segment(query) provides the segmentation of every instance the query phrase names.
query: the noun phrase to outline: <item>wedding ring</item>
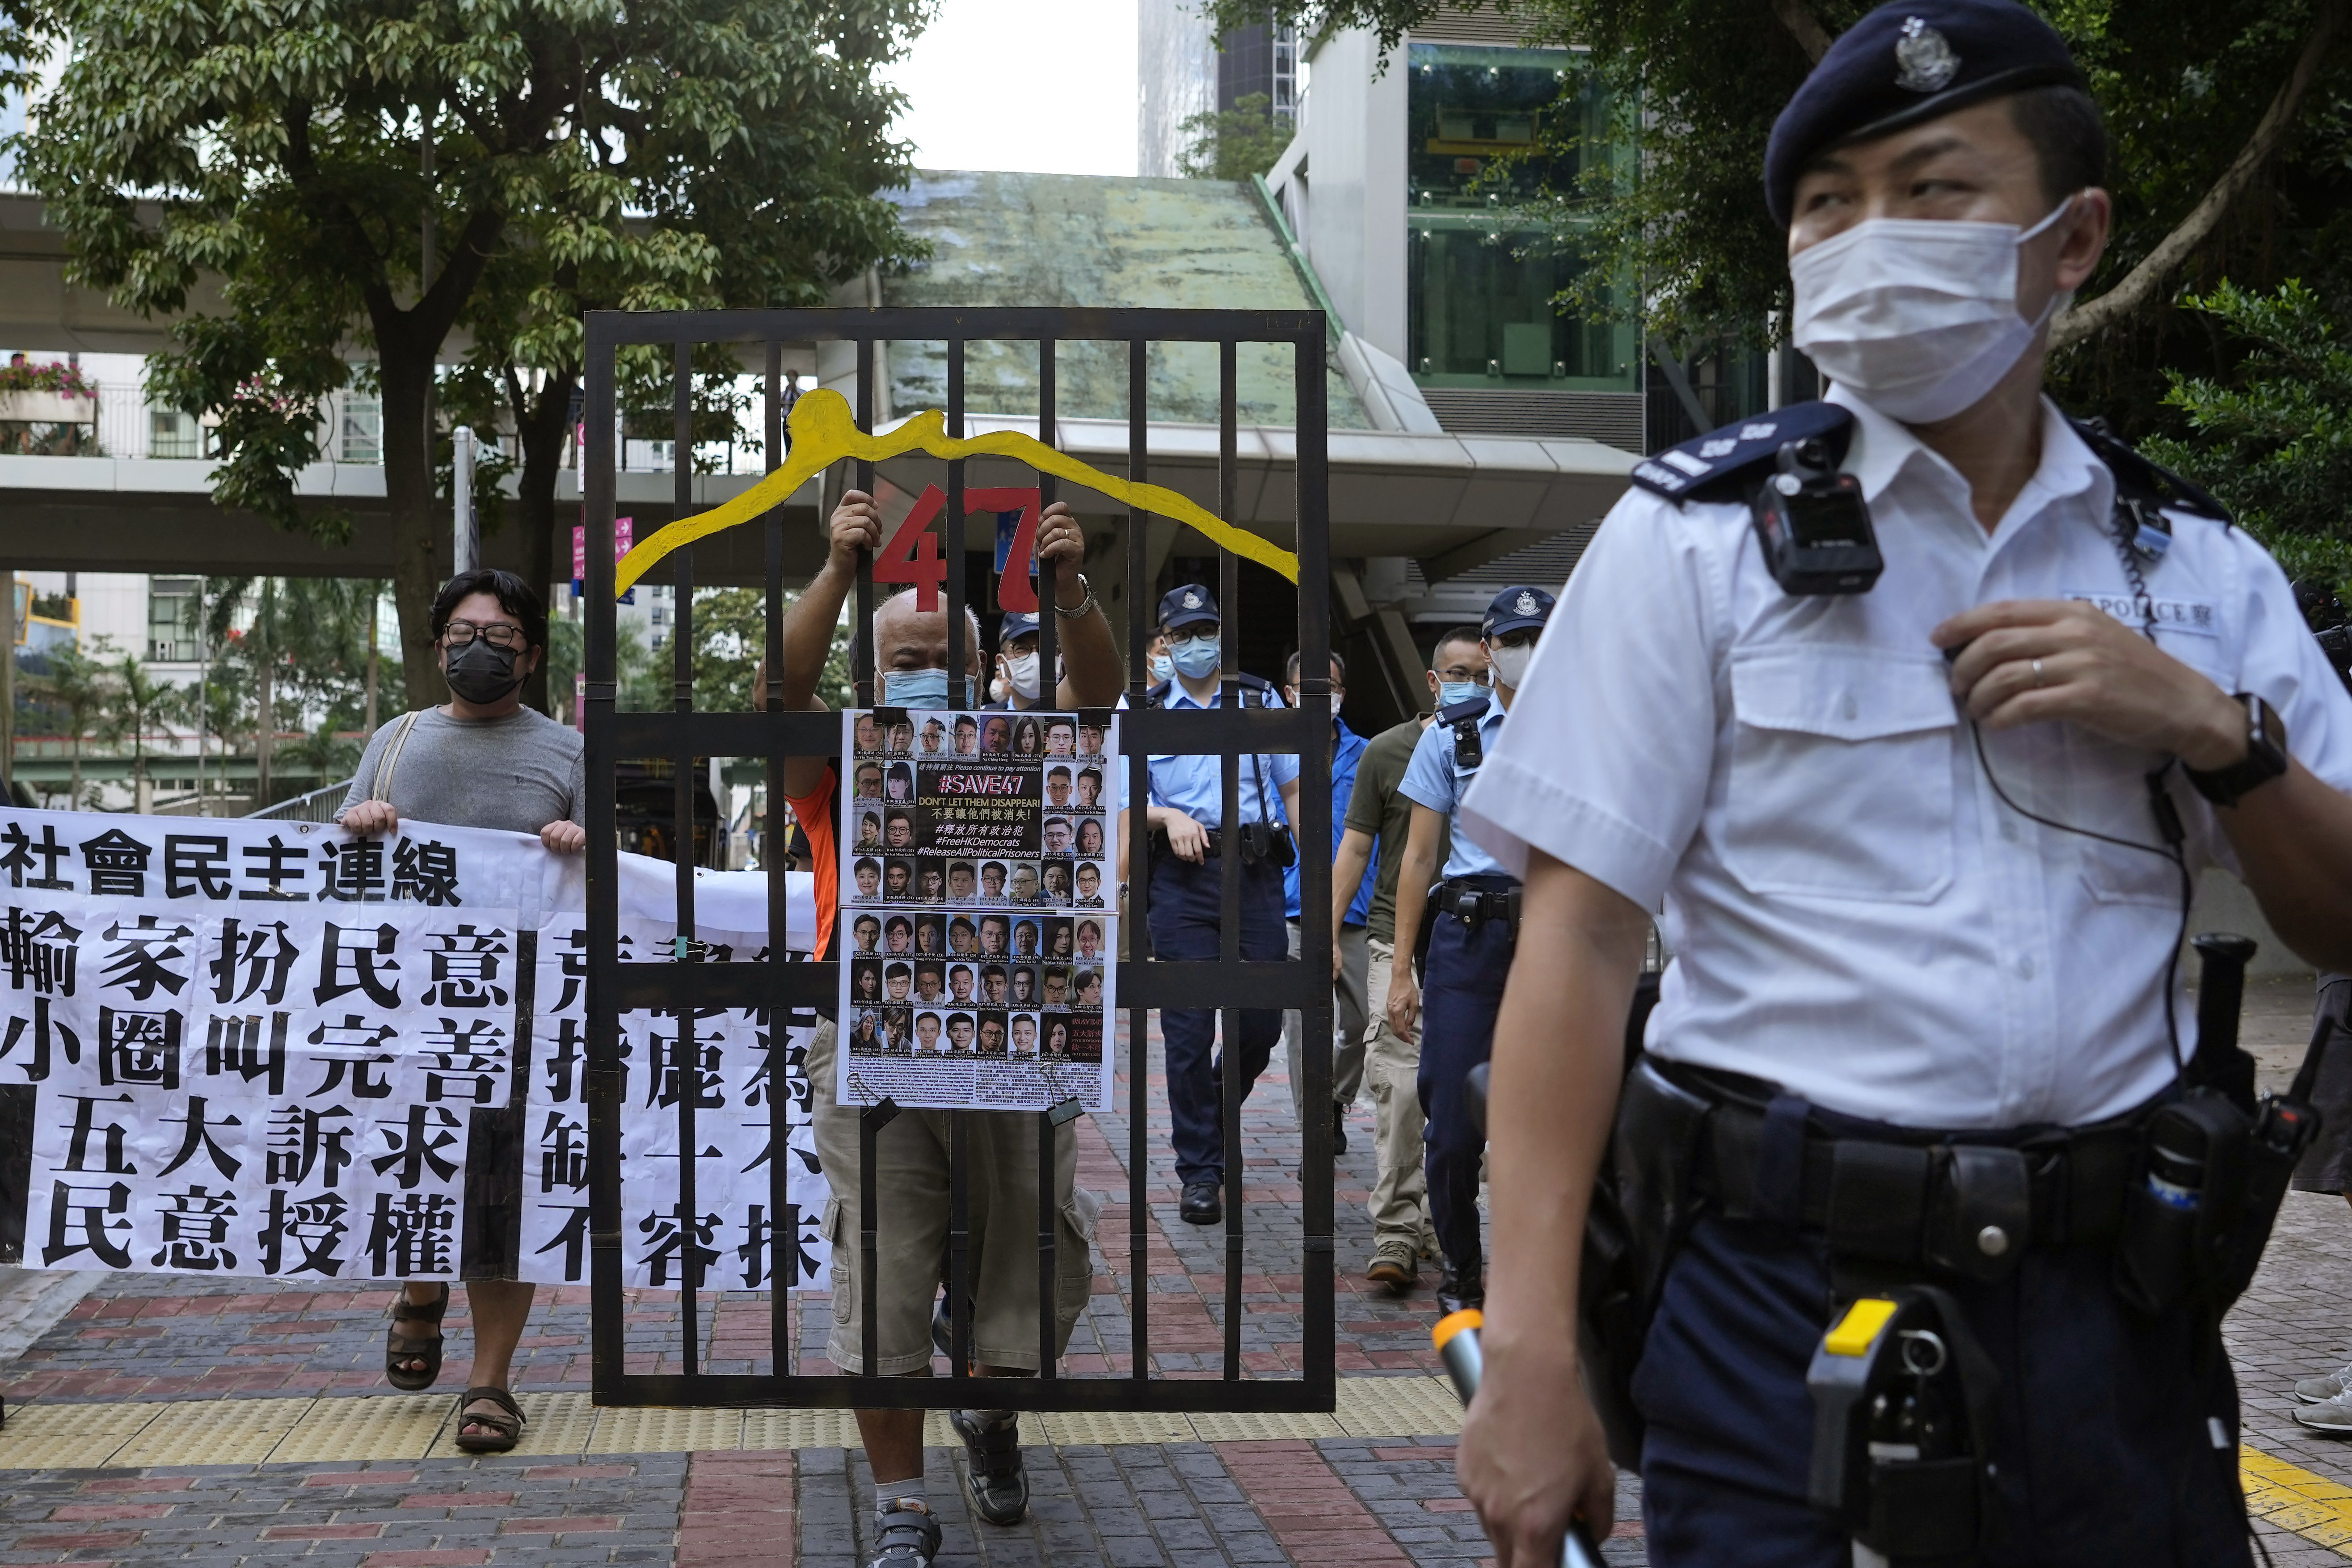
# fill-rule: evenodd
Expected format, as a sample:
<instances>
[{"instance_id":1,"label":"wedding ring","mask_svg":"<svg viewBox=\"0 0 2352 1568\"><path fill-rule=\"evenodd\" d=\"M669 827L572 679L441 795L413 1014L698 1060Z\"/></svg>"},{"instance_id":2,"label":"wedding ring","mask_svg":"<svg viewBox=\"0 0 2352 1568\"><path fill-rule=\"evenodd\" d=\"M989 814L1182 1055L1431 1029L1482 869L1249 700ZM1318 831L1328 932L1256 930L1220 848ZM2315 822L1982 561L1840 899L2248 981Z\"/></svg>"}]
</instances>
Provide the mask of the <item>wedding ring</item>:
<instances>
[{"instance_id":1,"label":"wedding ring","mask_svg":"<svg viewBox=\"0 0 2352 1568\"><path fill-rule=\"evenodd\" d=\"M2034 688L2041 689L2044 684L2042 660L2037 657L2031 663Z\"/></svg>"}]
</instances>

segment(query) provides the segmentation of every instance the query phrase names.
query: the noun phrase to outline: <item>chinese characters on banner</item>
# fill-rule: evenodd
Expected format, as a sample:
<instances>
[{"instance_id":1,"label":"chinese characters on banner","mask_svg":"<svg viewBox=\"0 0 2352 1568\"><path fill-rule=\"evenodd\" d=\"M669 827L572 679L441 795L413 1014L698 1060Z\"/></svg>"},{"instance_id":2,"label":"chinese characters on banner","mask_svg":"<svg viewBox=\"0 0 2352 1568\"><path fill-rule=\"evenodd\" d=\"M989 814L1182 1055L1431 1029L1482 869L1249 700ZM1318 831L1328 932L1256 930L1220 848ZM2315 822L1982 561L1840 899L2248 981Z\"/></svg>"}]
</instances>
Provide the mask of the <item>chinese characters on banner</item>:
<instances>
[{"instance_id":1,"label":"chinese characters on banner","mask_svg":"<svg viewBox=\"0 0 2352 1568\"><path fill-rule=\"evenodd\" d=\"M853 773L842 803L838 951L842 952L838 1102L990 1110L1044 1110L1075 1098L1089 1111L1108 1109L1113 1079L1106 1040L1114 1005L1117 896L1108 815L1118 751L1116 715L882 709L845 712L843 746Z\"/></svg>"},{"instance_id":2,"label":"chinese characters on banner","mask_svg":"<svg viewBox=\"0 0 2352 1568\"><path fill-rule=\"evenodd\" d=\"M389 840L355 838L329 825L0 810L0 1255L33 1267L347 1279L585 1279L585 946L583 868L522 836L409 823ZM702 1289L771 1288L775 1247L788 1222L768 1199L772 1102L785 1104L794 1205L821 1214L802 1060L814 1016L772 1032L762 1013L698 1020L702 1105L693 1210L681 1206L673 1090L625 1110L623 1184L628 1281L675 1289L691 1269ZM669 868L624 857L625 925L648 957L670 956ZM760 956L766 947L764 882L749 873L713 879L709 904L753 918L700 957ZM624 1020L633 1086L642 1060L683 1062L667 1014ZM794 1226L793 1289L812 1283L824 1261L813 1218ZM814 929L805 887L795 904Z\"/></svg>"}]
</instances>

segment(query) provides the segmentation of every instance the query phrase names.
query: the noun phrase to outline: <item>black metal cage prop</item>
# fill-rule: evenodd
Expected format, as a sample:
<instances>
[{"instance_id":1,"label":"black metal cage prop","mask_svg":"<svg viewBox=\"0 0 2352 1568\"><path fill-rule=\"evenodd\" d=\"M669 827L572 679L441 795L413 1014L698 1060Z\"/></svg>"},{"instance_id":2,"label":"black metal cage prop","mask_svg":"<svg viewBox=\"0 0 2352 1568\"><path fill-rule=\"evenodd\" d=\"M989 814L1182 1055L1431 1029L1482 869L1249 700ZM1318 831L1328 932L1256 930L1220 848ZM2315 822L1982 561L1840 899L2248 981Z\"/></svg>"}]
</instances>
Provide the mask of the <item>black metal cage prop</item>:
<instances>
[{"instance_id":1,"label":"black metal cage prop","mask_svg":"<svg viewBox=\"0 0 2352 1568\"><path fill-rule=\"evenodd\" d=\"M940 1408L974 1405L1038 1411L1328 1412L1335 1407L1331 1121L1310 1114L1303 1129L1299 1376L1244 1377L1245 1205L1238 1198L1243 1164L1238 1051L1224 1051L1221 1109L1228 1162L1221 1377L1152 1375L1147 1014L1161 1006L1220 1008L1226 1041L1238 1039L1240 1008L1298 1009L1307 1042L1331 1038L1330 785L1326 321L1320 312L1165 310L887 309L593 313L587 318L583 466L586 535L585 721L588 802L588 973L593 1352L595 1401L605 1405ZM693 842L695 758L763 758L772 814L782 802L784 760L840 752L838 715L779 711L786 528L781 505L763 516L769 699L766 711L697 711L692 679L694 549L672 554L674 702L667 712L617 710L614 535L616 494L615 354L637 344L672 349L676 517L693 514L693 353L698 345L765 346L765 460L771 473L784 462L781 349L809 342L855 344L856 426L873 432L877 342L944 342L947 435L964 436L966 343L1034 341L1039 349L1039 440L1055 446L1055 347L1066 342L1127 345L1129 478L1148 479L1148 349L1152 342L1216 344L1220 362L1216 516L1233 519L1237 493L1237 345L1288 345L1294 364L1297 646L1303 668L1297 708L1243 707L1237 700L1237 558L1219 548L1223 703L1213 710L1168 711L1146 707L1149 577L1143 511L1126 509L1128 699L1120 723L1129 788L1129 959L1118 963L1117 999L1127 1016L1130 1369L1103 1376L1056 1372L1053 1112L954 1112L1039 1117L1039 1375L1023 1380L969 1376L968 1181L960 1137L951 1142L949 1276L954 1373L947 1378L797 1373L784 1293L773 1292L771 1372L715 1373L699 1360L701 1308L691 1273L682 1281L680 1370L633 1373L625 1366L620 1019L630 1009L834 1008L838 962L783 962L786 885L781 856L767 853L770 963L693 963L695 868L681 856L676 883L679 963L626 963L620 958L614 783L625 759L673 760L676 844ZM1242 759L1263 752L1300 757L1302 962L1243 961L1240 811L1227 810L1222 828L1222 952L1208 962L1149 959L1149 756L1217 755L1226 801L1240 801ZM961 458L947 462L945 585L950 671L964 667L964 466ZM875 705L871 560L862 561L855 601L856 705ZM874 1132L879 1121L866 1111L860 1258L866 1281L875 1278ZM1330 1053L1307 1049L1303 1103L1318 1107L1330 1098ZM796 1235L779 1139L770 1167L783 1246ZM1039 616L1041 680L1056 668L1056 616ZM677 1097L682 1147L693 1147L694 1095ZM862 1338L874 1367L876 1289L867 1288ZM682 1209L694 1205L692 1160L680 1172ZM875 464L859 461L853 483L872 491ZM1055 500L1055 477L1039 474L1043 504ZM1109 1262L1117 1238L1097 1240Z\"/></svg>"}]
</instances>

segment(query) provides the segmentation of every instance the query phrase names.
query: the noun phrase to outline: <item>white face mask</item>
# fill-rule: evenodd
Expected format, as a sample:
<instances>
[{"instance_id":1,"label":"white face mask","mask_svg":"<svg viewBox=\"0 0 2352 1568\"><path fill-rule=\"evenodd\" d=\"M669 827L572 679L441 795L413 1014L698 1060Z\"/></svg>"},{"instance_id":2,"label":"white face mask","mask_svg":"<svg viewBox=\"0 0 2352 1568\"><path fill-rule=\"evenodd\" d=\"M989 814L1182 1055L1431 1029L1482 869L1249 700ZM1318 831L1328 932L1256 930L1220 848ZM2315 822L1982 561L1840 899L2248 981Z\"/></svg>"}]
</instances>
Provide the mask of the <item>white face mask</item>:
<instances>
[{"instance_id":1,"label":"white face mask","mask_svg":"<svg viewBox=\"0 0 2352 1568\"><path fill-rule=\"evenodd\" d=\"M1535 651L1534 646L1489 645L1487 649L1495 679L1500 684L1517 691Z\"/></svg>"},{"instance_id":2,"label":"white face mask","mask_svg":"<svg viewBox=\"0 0 2352 1568\"><path fill-rule=\"evenodd\" d=\"M1039 654L1034 649L1026 654L1005 656L1004 665L1011 689L1024 700L1035 701L1039 694Z\"/></svg>"},{"instance_id":3,"label":"white face mask","mask_svg":"<svg viewBox=\"0 0 2352 1568\"><path fill-rule=\"evenodd\" d=\"M1982 398L2014 366L2042 325L2072 295L2056 292L2036 319L2027 322L2016 307L2017 249L2071 210L2071 195L2029 230L2007 224L1929 220L1870 219L1801 252L1790 261L1794 302L1792 341L1829 377L1893 418L1910 424L1931 423L1955 416Z\"/></svg>"}]
</instances>

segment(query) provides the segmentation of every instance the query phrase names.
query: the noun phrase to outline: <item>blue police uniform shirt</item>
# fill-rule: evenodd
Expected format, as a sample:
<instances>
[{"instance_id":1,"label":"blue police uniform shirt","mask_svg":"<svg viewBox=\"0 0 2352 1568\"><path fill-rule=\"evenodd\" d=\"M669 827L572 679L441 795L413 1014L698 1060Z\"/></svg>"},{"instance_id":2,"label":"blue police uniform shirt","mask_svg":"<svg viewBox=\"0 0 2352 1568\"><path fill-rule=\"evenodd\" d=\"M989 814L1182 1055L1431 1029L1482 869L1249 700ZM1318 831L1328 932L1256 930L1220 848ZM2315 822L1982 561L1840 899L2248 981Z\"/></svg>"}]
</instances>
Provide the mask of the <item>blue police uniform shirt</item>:
<instances>
[{"instance_id":1,"label":"blue police uniform shirt","mask_svg":"<svg viewBox=\"0 0 2352 1568\"><path fill-rule=\"evenodd\" d=\"M1516 875L1511 869L1483 848L1464 831L1459 811L1461 801L1480 771L1456 766L1454 726L1440 722L1429 724L1419 739L1400 785L1400 792L1417 804L1447 815L1452 844L1442 874L1446 879L1486 875ZM1490 692L1486 710L1477 722L1483 749L1491 755L1504 724L1507 710Z\"/></svg>"},{"instance_id":2,"label":"blue police uniform shirt","mask_svg":"<svg viewBox=\"0 0 2352 1568\"><path fill-rule=\"evenodd\" d=\"M1343 719L1334 718L1336 734L1331 775L1332 790L1331 840L1334 856L1345 834L1345 819L1361 755L1369 741L1351 731ZM1376 839L1372 855L1356 896L1346 912L1344 925L1367 925L1377 879L1378 849ZM1297 920L1302 916L1300 860L1284 869L1287 919Z\"/></svg>"},{"instance_id":3,"label":"blue police uniform shirt","mask_svg":"<svg viewBox=\"0 0 2352 1568\"><path fill-rule=\"evenodd\" d=\"M1222 801L1222 758L1214 755L1153 755L1150 758L1150 804L1179 810L1208 828L1221 827L1224 821ZM1248 756L1241 758L1238 784L1240 822L1285 821L1280 789L1298 779L1300 765L1297 755L1260 754L1255 773ZM1223 689L1221 682L1207 704L1195 700L1179 680L1171 682L1164 707L1167 710L1202 710L1222 706ZM1118 769L1120 810L1130 806L1127 768ZM1279 690L1267 689L1261 693L1268 709L1285 707ZM1261 809L1259 782L1262 777L1265 804Z\"/></svg>"}]
</instances>

